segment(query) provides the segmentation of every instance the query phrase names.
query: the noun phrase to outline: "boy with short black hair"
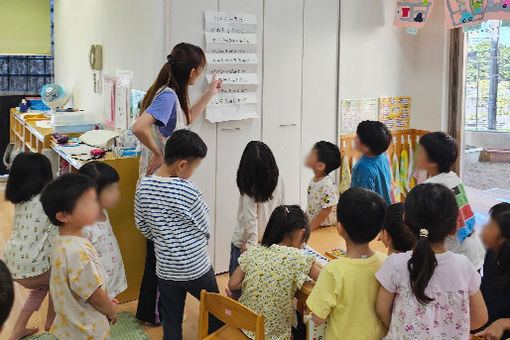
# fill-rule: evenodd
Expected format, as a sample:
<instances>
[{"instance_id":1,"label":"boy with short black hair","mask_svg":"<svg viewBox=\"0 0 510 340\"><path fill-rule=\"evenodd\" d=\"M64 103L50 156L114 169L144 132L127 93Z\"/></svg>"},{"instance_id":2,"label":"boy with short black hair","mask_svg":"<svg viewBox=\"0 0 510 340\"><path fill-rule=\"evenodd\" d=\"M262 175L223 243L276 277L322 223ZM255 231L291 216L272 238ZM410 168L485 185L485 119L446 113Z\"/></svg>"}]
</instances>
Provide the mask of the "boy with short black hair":
<instances>
[{"instance_id":1,"label":"boy with short black hair","mask_svg":"<svg viewBox=\"0 0 510 340\"><path fill-rule=\"evenodd\" d=\"M355 149L363 155L352 169L351 187L362 187L376 192L382 196L387 205L392 204L391 193L391 171L388 157L385 153L389 146L392 138L390 130L382 123L378 121L369 121L367 120L360 123L357 128L355 140Z\"/></svg>"},{"instance_id":2,"label":"boy with short black hair","mask_svg":"<svg viewBox=\"0 0 510 340\"><path fill-rule=\"evenodd\" d=\"M376 315L375 308L379 285L374 275L379 269L387 255L371 250L369 243L379 234L385 215L386 205L383 199L375 192L362 188L350 188L340 196L337 209L338 223L338 234L346 240L346 252L345 256L326 264L322 270L315 286L307 301L307 305L313 313L313 319L316 324L323 324L327 318L326 339L381 339L386 332L385 327Z\"/></svg>"},{"instance_id":3,"label":"boy with short black hair","mask_svg":"<svg viewBox=\"0 0 510 340\"><path fill-rule=\"evenodd\" d=\"M416 159L416 168L420 170L426 170L429 176L425 183L438 183L446 186L454 192L459 208L459 212L457 230L456 235L448 236L445 242L446 247L449 251L467 256L478 271L483 265L485 250L479 236L475 230L475 217L470 205L462 182L455 172L451 171L451 168L456 161L458 156L458 145L455 139L443 132L432 132L426 134L420 138Z\"/></svg>"},{"instance_id":4,"label":"boy with short black hair","mask_svg":"<svg viewBox=\"0 0 510 340\"><path fill-rule=\"evenodd\" d=\"M10 272L8 268L4 262L0 259L0 323L0 335L3 328L4 322L8 319L14 300L14 291L13 280Z\"/></svg>"},{"instance_id":5,"label":"boy with short black hair","mask_svg":"<svg viewBox=\"0 0 510 340\"><path fill-rule=\"evenodd\" d=\"M196 133L186 130L178 130L171 135L165 146L165 159L157 175L143 178L136 190L135 203L135 219L137 227L146 238L154 241L158 281L163 319L164 339L181 339L183 314L186 294L189 293L199 300L201 289L218 293L217 282L209 259L207 246L210 234L209 210L198 187L189 179L207 152L207 146ZM209 320L209 330L214 331L222 325L217 319L211 316Z\"/></svg>"},{"instance_id":6,"label":"boy with short black hair","mask_svg":"<svg viewBox=\"0 0 510 340\"><path fill-rule=\"evenodd\" d=\"M83 227L94 223L99 215L99 206L94 182L89 178L81 174L74 173L60 176L44 188L40 198L44 210L51 222L59 227L59 233L54 239L52 249L50 291L55 307L56 317L51 331L58 339L102 339L109 338L110 329L109 322L115 323L117 319L116 308L117 300L108 298L106 290L106 274L100 262L98 254L91 244L82 234Z\"/></svg>"},{"instance_id":7,"label":"boy with short black hair","mask_svg":"<svg viewBox=\"0 0 510 340\"><path fill-rule=\"evenodd\" d=\"M320 141L315 144L306 159L305 165L313 171L314 175L309 184L307 191L308 196L307 209L307 214L310 221L311 230L313 230L321 226L331 226L336 225L336 207L338 200L339 193L338 188L334 181L329 174L340 166L340 152L338 147L330 142Z\"/></svg>"}]
</instances>

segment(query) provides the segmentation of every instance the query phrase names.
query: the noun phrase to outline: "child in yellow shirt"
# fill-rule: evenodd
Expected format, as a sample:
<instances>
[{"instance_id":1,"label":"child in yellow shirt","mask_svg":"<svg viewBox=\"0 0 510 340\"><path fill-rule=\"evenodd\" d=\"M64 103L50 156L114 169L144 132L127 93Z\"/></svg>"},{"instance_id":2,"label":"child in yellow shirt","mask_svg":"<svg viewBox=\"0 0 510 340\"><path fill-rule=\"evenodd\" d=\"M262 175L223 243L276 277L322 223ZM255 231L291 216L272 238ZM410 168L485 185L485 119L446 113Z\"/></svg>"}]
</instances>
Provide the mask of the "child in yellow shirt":
<instances>
[{"instance_id":1,"label":"child in yellow shirt","mask_svg":"<svg viewBox=\"0 0 510 340\"><path fill-rule=\"evenodd\" d=\"M377 316L375 307L379 285L374 274L379 270L386 256L381 253L372 251L368 243L376 238L381 229L385 215L386 204L379 194L363 188L350 188L341 195L337 208L338 223L337 227L339 235L346 240L346 252L345 256L330 262L323 268L312 292L307 301L308 306L312 312L314 322L321 326L327 319L326 339L346 339L369 340L381 339L385 334L384 326Z\"/></svg>"},{"instance_id":2,"label":"child in yellow shirt","mask_svg":"<svg viewBox=\"0 0 510 340\"><path fill-rule=\"evenodd\" d=\"M106 276L97 252L88 240L82 234L83 227L94 223L99 215L100 211L94 182L89 178L81 174L66 174L56 179L45 187L41 195L41 201L44 210L51 222L59 227L59 233L54 240L51 257L51 268L50 291L53 300L56 316L51 332L59 339L87 340L92 339L109 339L110 326L109 322L115 323L117 319L116 310L117 301L108 297L106 290Z\"/></svg>"}]
</instances>

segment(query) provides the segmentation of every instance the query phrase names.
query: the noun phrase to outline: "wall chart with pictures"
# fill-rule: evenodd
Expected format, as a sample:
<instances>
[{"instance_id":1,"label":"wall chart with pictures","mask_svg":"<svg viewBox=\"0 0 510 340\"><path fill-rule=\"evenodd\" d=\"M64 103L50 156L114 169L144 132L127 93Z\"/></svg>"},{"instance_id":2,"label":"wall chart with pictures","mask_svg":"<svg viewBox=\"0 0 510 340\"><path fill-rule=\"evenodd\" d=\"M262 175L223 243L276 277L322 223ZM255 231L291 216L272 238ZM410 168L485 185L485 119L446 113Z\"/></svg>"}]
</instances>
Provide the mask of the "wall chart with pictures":
<instances>
[{"instance_id":1,"label":"wall chart with pictures","mask_svg":"<svg viewBox=\"0 0 510 340\"><path fill-rule=\"evenodd\" d=\"M411 104L411 97L380 97L379 100L379 121L383 122L389 129L410 128Z\"/></svg>"},{"instance_id":2,"label":"wall chart with pictures","mask_svg":"<svg viewBox=\"0 0 510 340\"><path fill-rule=\"evenodd\" d=\"M211 101L206 112L206 118L212 123L253 118L259 118L258 110L257 89L259 84L257 75L258 63L257 51L258 47L257 34L257 20L256 15L239 13L213 12L205 11L205 31L206 51L208 64L205 78L210 82L215 72L223 82L222 89Z\"/></svg>"},{"instance_id":3,"label":"wall chart with pictures","mask_svg":"<svg viewBox=\"0 0 510 340\"><path fill-rule=\"evenodd\" d=\"M356 130L359 123L365 120L378 120L378 98L365 98L363 99L345 99L341 101L341 116L340 120L341 126L341 132L345 134L348 133L354 133Z\"/></svg>"},{"instance_id":4,"label":"wall chart with pictures","mask_svg":"<svg viewBox=\"0 0 510 340\"><path fill-rule=\"evenodd\" d=\"M444 6L445 20L445 26L450 29L478 24L488 20L510 20L510 0L444 0L444 2L436 0L395 0L395 6L394 25L396 26L420 28L424 27L431 13L434 2Z\"/></svg>"}]
</instances>

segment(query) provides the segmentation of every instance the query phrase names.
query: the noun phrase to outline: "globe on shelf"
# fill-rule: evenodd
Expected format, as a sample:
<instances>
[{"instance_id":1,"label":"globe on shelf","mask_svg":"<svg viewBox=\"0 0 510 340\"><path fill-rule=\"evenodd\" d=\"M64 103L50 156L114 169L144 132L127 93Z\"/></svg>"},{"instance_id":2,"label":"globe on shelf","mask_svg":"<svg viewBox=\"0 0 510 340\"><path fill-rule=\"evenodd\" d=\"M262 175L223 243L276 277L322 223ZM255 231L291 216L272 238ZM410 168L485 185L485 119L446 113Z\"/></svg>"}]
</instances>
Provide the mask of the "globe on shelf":
<instances>
[{"instance_id":1,"label":"globe on shelf","mask_svg":"<svg viewBox=\"0 0 510 340\"><path fill-rule=\"evenodd\" d=\"M43 86L41 90L41 94L42 100L44 104L53 109L60 108L67 104L69 100L69 94L65 91L61 85L55 83L51 83Z\"/></svg>"}]
</instances>

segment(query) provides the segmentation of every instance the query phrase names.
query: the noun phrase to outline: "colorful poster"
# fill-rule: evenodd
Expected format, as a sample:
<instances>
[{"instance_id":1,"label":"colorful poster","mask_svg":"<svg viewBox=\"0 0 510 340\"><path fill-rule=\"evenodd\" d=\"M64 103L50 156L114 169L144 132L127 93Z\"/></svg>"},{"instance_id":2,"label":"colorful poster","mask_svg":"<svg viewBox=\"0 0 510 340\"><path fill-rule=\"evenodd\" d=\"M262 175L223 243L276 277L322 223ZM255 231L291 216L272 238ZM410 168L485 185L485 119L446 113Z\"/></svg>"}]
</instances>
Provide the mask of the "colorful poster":
<instances>
[{"instance_id":1,"label":"colorful poster","mask_svg":"<svg viewBox=\"0 0 510 340\"><path fill-rule=\"evenodd\" d=\"M410 128L411 104L411 97L383 97L379 99L379 121L383 122L389 129Z\"/></svg>"},{"instance_id":2,"label":"colorful poster","mask_svg":"<svg viewBox=\"0 0 510 340\"><path fill-rule=\"evenodd\" d=\"M510 0L489 0L485 12L485 20L510 20Z\"/></svg>"},{"instance_id":3,"label":"colorful poster","mask_svg":"<svg viewBox=\"0 0 510 340\"><path fill-rule=\"evenodd\" d=\"M365 120L377 120L378 114L378 102L377 98L367 98L365 99L345 99L341 101L341 117L340 121L341 125L341 133L346 134L355 132L359 123Z\"/></svg>"},{"instance_id":4,"label":"colorful poster","mask_svg":"<svg viewBox=\"0 0 510 340\"><path fill-rule=\"evenodd\" d=\"M395 8L394 25L404 27L423 28L429 16L432 11L433 4L435 0L397 0Z\"/></svg>"},{"instance_id":5,"label":"colorful poster","mask_svg":"<svg viewBox=\"0 0 510 340\"><path fill-rule=\"evenodd\" d=\"M445 24L448 29L455 28L482 22L486 20L485 13L487 2L487 0L445 0Z\"/></svg>"}]
</instances>

